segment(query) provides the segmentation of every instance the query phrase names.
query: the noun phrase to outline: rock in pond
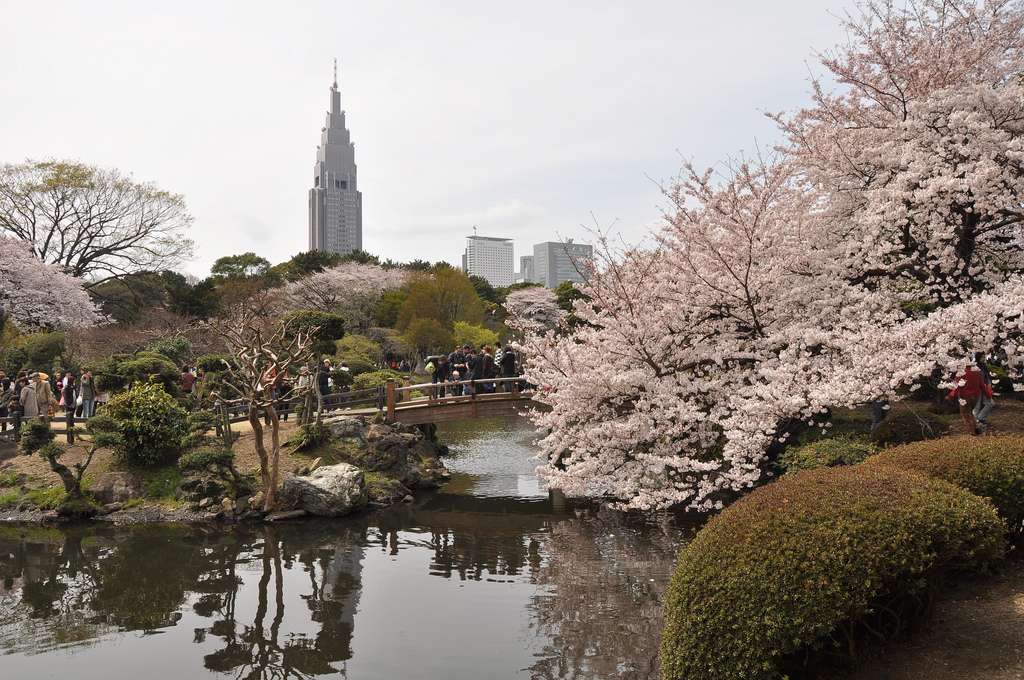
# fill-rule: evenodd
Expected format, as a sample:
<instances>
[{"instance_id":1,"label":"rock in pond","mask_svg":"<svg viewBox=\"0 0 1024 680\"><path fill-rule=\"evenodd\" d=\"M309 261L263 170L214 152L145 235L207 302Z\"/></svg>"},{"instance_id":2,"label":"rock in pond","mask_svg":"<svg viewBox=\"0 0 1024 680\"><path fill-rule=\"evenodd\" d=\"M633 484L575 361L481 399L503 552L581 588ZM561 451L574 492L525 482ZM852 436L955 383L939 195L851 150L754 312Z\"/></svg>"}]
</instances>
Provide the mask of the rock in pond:
<instances>
[{"instance_id":1,"label":"rock in pond","mask_svg":"<svg viewBox=\"0 0 1024 680\"><path fill-rule=\"evenodd\" d=\"M366 503L367 499L363 472L358 468L350 464L342 463L335 465L320 467L307 476L287 476L282 484L279 496L282 506L302 509L312 515L327 517L336 517L348 514Z\"/></svg>"}]
</instances>

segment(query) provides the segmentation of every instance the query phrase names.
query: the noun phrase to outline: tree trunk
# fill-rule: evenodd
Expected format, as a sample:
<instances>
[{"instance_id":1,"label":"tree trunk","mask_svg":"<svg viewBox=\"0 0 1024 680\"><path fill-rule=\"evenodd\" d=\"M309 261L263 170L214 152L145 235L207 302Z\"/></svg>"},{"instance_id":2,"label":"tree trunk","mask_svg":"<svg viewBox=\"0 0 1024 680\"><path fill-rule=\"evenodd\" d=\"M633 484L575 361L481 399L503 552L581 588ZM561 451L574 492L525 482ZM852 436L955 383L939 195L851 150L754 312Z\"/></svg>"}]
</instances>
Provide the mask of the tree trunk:
<instances>
[{"instance_id":1,"label":"tree trunk","mask_svg":"<svg viewBox=\"0 0 1024 680\"><path fill-rule=\"evenodd\" d=\"M260 461L260 472L264 490L264 510L268 512L273 506L274 489L271 484L268 456L264 441L264 431L258 408L250 405L248 413L248 419L253 430L255 447Z\"/></svg>"},{"instance_id":2,"label":"tree trunk","mask_svg":"<svg viewBox=\"0 0 1024 680\"><path fill-rule=\"evenodd\" d=\"M280 443L279 431L280 425L279 416L272 404L265 408L265 411L270 420L272 443L270 462L270 482L269 486L265 491L265 498L264 509L268 510L272 509L276 498L276 491L279 479L279 465Z\"/></svg>"}]
</instances>

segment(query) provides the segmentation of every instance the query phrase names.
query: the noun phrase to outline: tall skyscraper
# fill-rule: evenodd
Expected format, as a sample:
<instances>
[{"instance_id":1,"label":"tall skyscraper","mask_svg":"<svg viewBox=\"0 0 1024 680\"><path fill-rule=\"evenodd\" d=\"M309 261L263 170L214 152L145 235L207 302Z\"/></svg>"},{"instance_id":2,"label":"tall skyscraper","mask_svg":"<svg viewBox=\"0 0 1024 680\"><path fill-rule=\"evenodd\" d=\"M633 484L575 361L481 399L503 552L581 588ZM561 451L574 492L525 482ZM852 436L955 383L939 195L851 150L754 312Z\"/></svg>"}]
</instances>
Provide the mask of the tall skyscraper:
<instances>
[{"instance_id":1,"label":"tall skyscraper","mask_svg":"<svg viewBox=\"0 0 1024 680\"><path fill-rule=\"evenodd\" d=\"M584 244L577 244L570 240L566 242L545 242L534 246L532 266L533 275L531 279L524 279L539 283L549 288L554 288L564 281L571 281L575 283L582 283L584 278L577 269L582 269L593 260L593 246Z\"/></svg>"},{"instance_id":2,"label":"tall skyscraper","mask_svg":"<svg viewBox=\"0 0 1024 680\"><path fill-rule=\"evenodd\" d=\"M354 158L354 146L345 123L345 113L341 108L340 95L337 79L337 64L335 60L333 84L330 89L330 108L317 152L317 158L314 170L314 184L309 193L309 250L320 250L343 254L362 249L362 197L357 188L357 170Z\"/></svg>"},{"instance_id":3,"label":"tall skyscraper","mask_svg":"<svg viewBox=\"0 0 1024 680\"><path fill-rule=\"evenodd\" d=\"M534 278L534 263L532 255L520 256L520 276L523 282L533 282Z\"/></svg>"},{"instance_id":4,"label":"tall skyscraper","mask_svg":"<svg viewBox=\"0 0 1024 680\"><path fill-rule=\"evenodd\" d=\"M480 276L487 280L492 286L501 287L512 285L515 281L513 250L513 243L511 239L477 236L467 236L465 252L463 256L463 268L466 273Z\"/></svg>"}]
</instances>

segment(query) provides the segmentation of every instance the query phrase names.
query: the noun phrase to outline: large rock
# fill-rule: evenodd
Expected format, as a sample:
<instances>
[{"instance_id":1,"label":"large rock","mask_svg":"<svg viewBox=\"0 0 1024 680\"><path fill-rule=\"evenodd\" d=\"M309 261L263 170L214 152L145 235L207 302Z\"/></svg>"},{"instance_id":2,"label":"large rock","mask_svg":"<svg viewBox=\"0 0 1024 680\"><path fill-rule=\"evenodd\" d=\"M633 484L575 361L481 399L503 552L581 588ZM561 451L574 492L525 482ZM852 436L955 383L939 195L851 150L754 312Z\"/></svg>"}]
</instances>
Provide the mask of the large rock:
<instances>
[{"instance_id":1,"label":"large rock","mask_svg":"<svg viewBox=\"0 0 1024 680\"><path fill-rule=\"evenodd\" d=\"M314 516L335 517L348 514L366 503L367 498L363 473L358 467L344 463L322 467L314 471L308 476L287 476L282 484L279 497L283 505L304 510Z\"/></svg>"},{"instance_id":2,"label":"large rock","mask_svg":"<svg viewBox=\"0 0 1024 680\"><path fill-rule=\"evenodd\" d=\"M123 503L129 500L143 496L143 490L140 482L133 474L126 472L105 472L90 486L90 491L101 504Z\"/></svg>"},{"instance_id":3,"label":"large rock","mask_svg":"<svg viewBox=\"0 0 1024 680\"><path fill-rule=\"evenodd\" d=\"M333 437L341 439L364 439L366 432L366 426L360 419L350 416L342 416L325 419L323 425L330 432Z\"/></svg>"}]
</instances>

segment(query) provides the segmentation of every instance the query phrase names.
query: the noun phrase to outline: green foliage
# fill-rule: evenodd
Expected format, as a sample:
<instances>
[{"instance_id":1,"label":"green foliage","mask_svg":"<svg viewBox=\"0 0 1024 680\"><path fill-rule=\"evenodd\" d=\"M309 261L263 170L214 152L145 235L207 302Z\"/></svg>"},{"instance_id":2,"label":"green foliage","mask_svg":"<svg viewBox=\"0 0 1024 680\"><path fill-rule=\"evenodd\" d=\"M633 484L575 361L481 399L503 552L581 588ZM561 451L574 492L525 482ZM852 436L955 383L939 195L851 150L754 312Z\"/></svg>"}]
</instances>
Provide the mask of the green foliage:
<instances>
[{"instance_id":1,"label":"green foliage","mask_svg":"<svg viewBox=\"0 0 1024 680\"><path fill-rule=\"evenodd\" d=\"M230 355L224 354L205 354L200 356L196 360L196 368L207 373L218 373L229 369L234 366L234 362Z\"/></svg>"},{"instance_id":2,"label":"green foliage","mask_svg":"<svg viewBox=\"0 0 1024 680\"><path fill-rule=\"evenodd\" d=\"M344 337L336 342L338 362L344 362L348 366L350 375L353 376L374 370L381 354L381 346L366 336L355 334L351 334Z\"/></svg>"},{"instance_id":3,"label":"green foliage","mask_svg":"<svg viewBox=\"0 0 1024 680\"><path fill-rule=\"evenodd\" d=\"M58 362L65 350L65 336L63 332L54 331L34 333L17 337L2 353L2 367L9 376L15 376L21 370L36 370L48 368Z\"/></svg>"},{"instance_id":4,"label":"green foliage","mask_svg":"<svg viewBox=\"0 0 1024 680\"><path fill-rule=\"evenodd\" d=\"M100 304L103 313L120 323L135 323L141 320L149 309L163 305L166 295L165 279L155 272L140 272L105 281L94 287L91 292Z\"/></svg>"},{"instance_id":5,"label":"green foliage","mask_svg":"<svg viewBox=\"0 0 1024 680\"><path fill-rule=\"evenodd\" d=\"M435 319L422 318L413 320L408 326L404 334L405 340L423 355L439 352L447 352L455 345L454 335Z\"/></svg>"},{"instance_id":6,"label":"green foliage","mask_svg":"<svg viewBox=\"0 0 1024 680\"><path fill-rule=\"evenodd\" d=\"M940 437L948 429L949 423L948 417L935 414L923 409L917 409L911 410L909 406L902 404L891 409L888 416L871 434L871 439L880 446L887 446Z\"/></svg>"},{"instance_id":7,"label":"green foliage","mask_svg":"<svg viewBox=\"0 0 1024 680\"><path fill-rule=\"evenodd\" d=\"M785 671L786 660L809 651L844 654L869 625L876 634L888 639L899 634L923 612L925 603L942 577L954 571L981 569L1001 558L1004 550L1003 525L989 502L945 482L890 468L858 466L802 471L756 490L711 520L681 552L667 595L661 653L662 677L668 680L700 678L746 678L752 680L776 678Z\"/></svg>"},{"instance_id":8,"label":"green foliage","mask_svg":"<svg viewBox=\"0 0 1024 680\"><path fill-rule=\"evenodd\" d=\"M182 446L187 449L197 447L203 444L207 443L208 439L206 435L218 425L218 418L216 414L208 410L197 410L189 413L187 417L187 432L182 442Z\"/></svg>"},{"instance_id":9,"label":"green foliage","mask_svg":"<svg viewBox=\"0 0 1024 680\"><path fill-rule=\"evenodd\" d=\"M302 425L292 436L288 441L288 445L292 446L297 451L305 451L314 449L326 443L330 438L330 430L320 423L315 422Z\"/></svg>"},{"instance_id":10,"label":"green foliage","mask_svg":"<svg viewBox=\"0 0 1024 680\"><path fill-rule=\"evenodd\" d=\"M891 466L944 480L992 501L1007 524L1012 538L1018 541L1024 537L1024 436L1008 435L995 437L960 436L913 443L891 448L869 459L866 464L870 466Z\"/></svg>"},{"instance_id":11,"label":"green foliage","mask_svg":"<svg viewBox=\"0 0 1024 680\"><path fill-rule=\"evenodd\" d=\"M286 315L282 320L290 329L291 333L296 333L301 330L308 330L318 326L314 350L318 354L333 354L336 342L344 336L345 324L342 316L334 313L311 310L296 310Z\"/></svg>"},{"instance_id":12,"label":"green foliage","mask_svg":"<svg viewBox=\"0 0 1024 680\"><path fill-rule=\"evenodd\" d=\"M55 434L50 427L49 423L42 418L33 418L22 423L19 444L21 452L25 454L29 454L34 453L40 450L55 439Z\"/></svg>"},{"instance_id":13,"label":"green foliage","mask_svg":"<svg viewBox=\"0 0 1024 680\"><path fill-rule=\"evenodd\" d=\"M188 433L187 413L159 384L137 384L130 389L112 398L105 408L105 414L115 421L123 439L115 451L118 458L125 464L141 466L152 466L164 463L176 457L180 452L184 438Z\"/></svg>"},{"instance_id":14,"label":"green foliage","mask_svg":"<svg viewBox=\"0 0 1024 680\"><path fill-rule=\"evenodd\" d=\"M264 276L270 271L270 262L250 251L242 254L222 257L218 258L211 267L211 274L215 277L233 279L256 278Z\"/></svg>"},{"instance_id":15,"label":"green foliage","mask_svg":"<svg viewBox=\"0 0 1024 680\"><path fill-rule=\"evenodd\" d=\"M15 472L11 471L9 472L0 472L0 488L16 486L20 484L20 475Z\"/></svg>"},{"instance_id":16,"label":"green foliage","mask_svg":"<svg viewBox=\"0 0 1024 680\"><path fill-rule=\"evenodd\" d=\"M455 344L459 346L465 345L469 345L475 348L481 348L485 346L494 346L498 341L498 335L489 329L481 326L459 321L454 323L453 335Z\"/></svg>"},{"instance_id":17,"label":"green foliage","mask_svg":"<svg viewBox=\"0 0 1024 680\"><path fill-rule=\"evenodd\" d=\"M94 375L97 389L106 392L117 392L133 384L149 382L156 382L162 385L165 390L173 394L177 392L180 376L180 369L169 357L150 351L143 351L135 354L115 354L100 360L90 367Z\"/></svg>"},{"instance_id":18,"label":"green foliage","mask_svg":"<svg viewBox=\"0 0 1024 680\"><path fill-rule=\"evenodd\" d=\"M353 390L359 390L379 387L385 384L388 379L393 379L400 384L405 375L401 373L390 369L383 369L375 371L361 374L355 377L353 384Z\"/></svg>"},{"instance_id":19,"label":"green foliage","mask_svg":"<svg viewBox=\"0 0 1024 680\"><path fill-rule=\"evenodd\" d=\"M787 472L860 463L869 456L877 452L878 448L868 437L848 434L838 434L837 436L821 439L802 445L787 448L778 460L779 468Z\"/></svg>"},{"instance_id":20,"label":"green foliage","mask_svg":"<svg viewBox=\"0 0 1024 680\"><path fill-rule=\"evenodd\" d=\"M326 251L312 250L299 253L287 261L273 267L274 271L278 273L283 279L289 282L294 282L306 276L324 271L341 263L343 255Z\"/></svg>"},{"instance_id":21,"label":"green foliage","mask_svg":"<svg viewBox=\"0 0 1024 680\"><path fill-rule=\"evenodd\" d=\"M407 291L404 289L392 289L384 292L377 304L375 312L375 321L378 326L392 328L397 324L400 311L407 297Z\"/></svg>"},{"instance_id":22,"label":"green foliage","mask_svg":"<svg viewBox=\"0 0 1024 680\"><path fill-rule=\"evenodd\" d=\"M504 301L504 296L497 290L483 277L476 275L470 275L469 279L476 293L483 301L495 304L502 304Z\"/></svg>"},{"instance_id":23,"label":"green foliage","mask_svg":"<svg viewBox=\"0 0 1024 680\"><path fill-rule=\"evenodd\" d=\"M400 309L396 325L399 330L406 331L416 319L432 319L437 321L444 327L450 329L456 321L464 321L475 324L481 323L484 318L484 305L466 274L449 267L436 269L432 274L415 275L406 286L407 296Z\"/></svg>"},{"instance_id":24,"label":"green foliage","mask_svg":"<svg viewBox=\"0 0 1024 680\"><path fill-rule=\"evenodd\" d=\"M178 466L181 471L202 471L211 468L226 467L234 465L235 455L230 449L210 447L197 450L183 455L179 458Z\"/></svg>"},{"instance_id":25,"label":"green foliage","mask_svg":"<svg viewBox=\"0 0 1024 680\"><path fill-rule=\"evenodd\" d=\"M45 487L41 488L28 490L22 497L22 501L41 510L54 510L59 508L66 500L67 494L63 488L57 487Z\"/></svg>"},{"instance_id":26,"label":"green foliage","mask_svg":"<svg viewBox=\"0 0 1024 680\"><path fill-rule=\"evenodd\" d=\"M95 415L86 421L86 429L92 439L92 444L99 448L115 449L123 444L123 440L117 422L105 412Z\"/></svg>"},{"instance_id":27,"label":"green foliage","mask_svg":"<svg viewBox=\"0 0 1024 680\"><path fill-rule=\"evenodd\" d=\"M165 466L148 472L143 480L143 486L146 497L155 500L171 500L175 499L178 487L184 479L176 466Z\"/></svg>"},{"instance_id":28,"label":"green foliage","mask_svg":"<svg viewBox=\"0 0 1024 680\"><path fill-rule=\"evenodd\" d=\"M191 286L186 283L168 288L168 307L173 312L188 318L207 319L217 314L222 305L221 295L217 287L217 281L211 278L207 278Z\"/></svg>"},{"instance_id":29,"label":"green foliage","mask_svg":"<svg viewBox=\"0 0 1024 680\"><path fill-rule=\"evenodd\" d=\"M180 367L187 359L191 352L191 344L186 338L180 337L168 337L158 339L148 344L145 349L145 353L159 355L167 358Z\"/></svg>"}]
</instances>

